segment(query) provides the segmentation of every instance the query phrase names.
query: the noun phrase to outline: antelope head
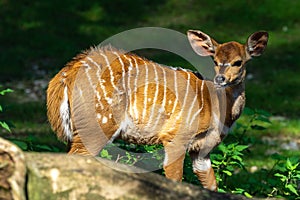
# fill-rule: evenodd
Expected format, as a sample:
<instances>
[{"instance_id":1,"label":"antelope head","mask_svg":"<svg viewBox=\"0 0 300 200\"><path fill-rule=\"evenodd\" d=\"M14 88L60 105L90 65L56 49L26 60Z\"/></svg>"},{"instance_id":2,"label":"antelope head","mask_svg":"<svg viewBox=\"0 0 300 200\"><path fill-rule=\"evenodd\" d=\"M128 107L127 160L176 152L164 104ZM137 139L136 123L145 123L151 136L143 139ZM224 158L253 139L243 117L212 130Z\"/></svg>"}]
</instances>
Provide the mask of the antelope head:
<instances>
[{"instance_id":1,"label":"antelope head","mask_svg":"<svg viewBox=\"0 0 300 200\"><path fill-rule=\"evenodd\" d=\"M253 57L260 56L264 50L267 45L268 39L268 33L264 31L256 32L249 36L245 45L234 41L221 44L217 43L216 41L206 34L200 31L196 30L189 30L187 33L189 41L194 51L198 54L202 56L212 56L215 66L215 70L216 74L214 78L214 83L217 88L223 88L229 86L238 85L244 81L246 73L245 64Z\"/></svg>"}]
</instances>

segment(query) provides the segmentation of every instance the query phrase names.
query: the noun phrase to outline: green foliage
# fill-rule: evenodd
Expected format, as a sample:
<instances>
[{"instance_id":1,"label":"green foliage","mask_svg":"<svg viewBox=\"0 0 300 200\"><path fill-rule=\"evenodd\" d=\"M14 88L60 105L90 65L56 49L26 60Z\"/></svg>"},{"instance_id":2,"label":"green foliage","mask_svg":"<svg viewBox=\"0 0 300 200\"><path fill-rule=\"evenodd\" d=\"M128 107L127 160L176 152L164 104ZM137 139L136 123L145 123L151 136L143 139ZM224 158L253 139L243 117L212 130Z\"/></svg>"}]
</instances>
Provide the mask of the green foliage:
<instances>
[{"instance_id":1,"label":"green foliage","mask_svg":"<svg viewBox=\"0 0 300 200\"><path fill-rule=\"evenodd\" d=\"M106 145L106 146L100 153L100 157L115 161L116 162L126 164L132 166L145 167L155 169L160 169L162 166L162 162L164 157L162 149L163 149L162 145L140 145L130 144L125 142L121 140L117 140L117 141L111 144ZM157 161L158 162L153 162L153 161Z\"/></svg>"},{"instance_id":2,"label":"green foliage","mask_svg":"<svg viewBox=\"0 0 300 200\"><path fill-rule=\"evenodd\" d=\"M245 145L240 145L236 142L237 143L232 143L225 145L227 144L222 143L218 146L216 152L215 150L213 154L211 154L212 165L215 170L217 182L219 183L219 187L221 191L226 191L226 187L227 183L226 181L227 177L229 177L233 175L234 171L238 168L245 169L245 165L243 161L243 152L249 147Z\"/></svg>"},{"instance_id":3,"label":"green foliage","mask_svg":"<svg viewBox=\"0 0 300 200\"><path fill-rule=\"evenodd\" d=\"M268 196L273 197L284 197L290 199L300 199L300 195L299 191L300 187L300 159L295 157L287 158L278 155L274 155L273 158L277 161L273 168L269 173L272 174L272 178L268 179L267 183L272 190L268 195Z\"/></svg>"},{"instance_id":4,"label":"green foliage","mask_svg":"<svg viewBox=\"0 0 300 200\"><path fill-rule=\"evenodd\" d=\"M220 192L229 192L238 194L242 194L249 198L253 196L270 197L283 197L289 199L300 199L299 195L300 179L300 159L293 157L289 158L281 155L275 154L271 157L275 162L273 166L270 170L262 169L254 174L247 171L247 166L244 161L245 154L251 154L249 146L255 145L255 140L251 139L247 134L256 131L262 131L271 123L269 119L271 114L261 110L254 110L246 107L244 114L247 117L248 121L237 125L233 133L230 133L227 139L217 147L211 155L212 163L215 170Z\"/></svg>"},{"instance_id":5,"label":"green foliage","mask_svg":"<svg viewBox=\"0 0 300 200\"><path fill-rule=\"evenodd\" d=\"M21 139L16 137L8 138L9 140L18 146L21 150L26 151L45 152L63 152L67 151L62 147L62 145L55 145L46 141L41 141L40 137L35 136L37 135L30 134L26 137ZM45 137L48 138L48 137L49 136Z\"/></svg>"},{"instance_id":6,"label":"green foliage","mask_svg":"<svg viewBox=\"0 0 300 200\"><path fill-rule=\"evenodd\" d=\"M1 119L0 120L0 126L9 132L11 132L11 130L9 124L5 121ZM6 93L10 93L14 91L10 89L1 89L0 91L0 95L4 96ZM0 105L0 112L3 112L3 108L1 104Z\"/></svg>"}]
</instances>

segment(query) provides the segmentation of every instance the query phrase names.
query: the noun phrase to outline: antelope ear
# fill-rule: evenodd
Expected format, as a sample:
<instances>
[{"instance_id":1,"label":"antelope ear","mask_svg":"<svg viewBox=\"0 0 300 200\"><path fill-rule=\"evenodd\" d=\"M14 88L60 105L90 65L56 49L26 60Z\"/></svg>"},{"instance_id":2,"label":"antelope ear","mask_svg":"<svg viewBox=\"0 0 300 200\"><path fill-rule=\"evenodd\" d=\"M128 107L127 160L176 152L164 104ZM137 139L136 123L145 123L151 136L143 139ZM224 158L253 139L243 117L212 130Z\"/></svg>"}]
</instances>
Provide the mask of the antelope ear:
<instances>
[{"instance_id":1,"label":"antelope ear","mask_svg":"<svg viewBox=\"0 0 300 200\"><path fill-rule=\"evenodd\" d=\"M189 30L187 33L188 38L191 45L194 51L198 54L202 56L212 56L215 54L215 50L218 45L218 43L212 39L206 34L198 30Z\"/></svg>"},{"instance_id":2,"label":"antelope ear","mask_svg":"<svg viewBox=\"0 0 300 200\"><path fill-rule=\"evenodd\" d=\"M249 37L247 41L246 47L247 51L251 57L260 56L263 52L267 45L268 39L268 33L264 31L259 31L261 32L256 32L254 33L250 36Z\"/></svg>"}]
</instances>

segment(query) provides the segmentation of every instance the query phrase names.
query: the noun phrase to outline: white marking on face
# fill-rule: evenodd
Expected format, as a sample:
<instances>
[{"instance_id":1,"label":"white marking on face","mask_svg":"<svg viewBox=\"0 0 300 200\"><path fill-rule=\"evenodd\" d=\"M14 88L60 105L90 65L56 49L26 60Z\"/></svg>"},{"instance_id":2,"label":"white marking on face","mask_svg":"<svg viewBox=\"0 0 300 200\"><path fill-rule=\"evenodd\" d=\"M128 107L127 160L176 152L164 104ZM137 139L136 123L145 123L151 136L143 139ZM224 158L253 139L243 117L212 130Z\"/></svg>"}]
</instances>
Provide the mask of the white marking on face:
<instances>
[{"instance_id":1,"label":"white marking on face","mask_svg":"<svg viewBox=\"0 0 300 200\"><path fill-rule=\"evenodd\" d=\"M227 67L232 65L229 63L218 63L218 66L223 67Z\"/></svg>"}]
</instances>

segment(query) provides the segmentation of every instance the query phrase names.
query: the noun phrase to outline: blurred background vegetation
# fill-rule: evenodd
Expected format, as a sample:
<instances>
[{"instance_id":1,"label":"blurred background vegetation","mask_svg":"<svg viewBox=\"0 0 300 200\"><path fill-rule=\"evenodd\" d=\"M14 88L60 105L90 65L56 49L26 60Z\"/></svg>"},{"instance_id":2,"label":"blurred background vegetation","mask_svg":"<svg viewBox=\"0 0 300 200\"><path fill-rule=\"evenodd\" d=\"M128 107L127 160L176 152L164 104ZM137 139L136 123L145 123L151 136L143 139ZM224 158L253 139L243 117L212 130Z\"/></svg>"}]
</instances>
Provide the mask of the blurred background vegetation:
<instances>
[{"instance_id":1,"label":"blurred background vegetation","mask_svg":"<svg viewBox=\"0 0 300 200\"><path fill-rule=\"evenodd\" d=\"M271 114L269 118L271 123L264 124L264 128L251 129L246 135L252 140L250 149L254 152L246 158L247 167L272 168L272 161L269 156L273 153L277 153L287 156L300 156L300 78L300 58L299 54L300 46L300 1L272 0L247 0L243 1L237 0L224 1L216 0L189 0L185 1L175 0L105 0L73 1L69 0L35 1L24 0L20 1L0 0L0 61L1 65L0 82L3 88L10 88L15 91L0 98L0 103L4 112L0 114L0 121L4 121L13 127L11 133L4 132L0 133L2 137L8 138L16 143L23 149L30 151L52 151L57 152L64 151L65 145L57 141L55 136L52 132L47 121L45 105L45 92L49 80L67 62L80 51L100 43L107 38L123 31L134 28L150 26L169 28L185 33L189 29L199 29L210 35L220 42L234 40L244 43L250 34L259 30L267 30L270 35L268 47L261 57L250 62L247 68L248 72L246 84L247 107L258 110L262 110ZM163 56L154 54L151 58L156 61L167 65L193 68L189 64L171 53ZM249 113L242 116L240 123L246 125L249 121Z\"/></svg>"}]
</instances>

